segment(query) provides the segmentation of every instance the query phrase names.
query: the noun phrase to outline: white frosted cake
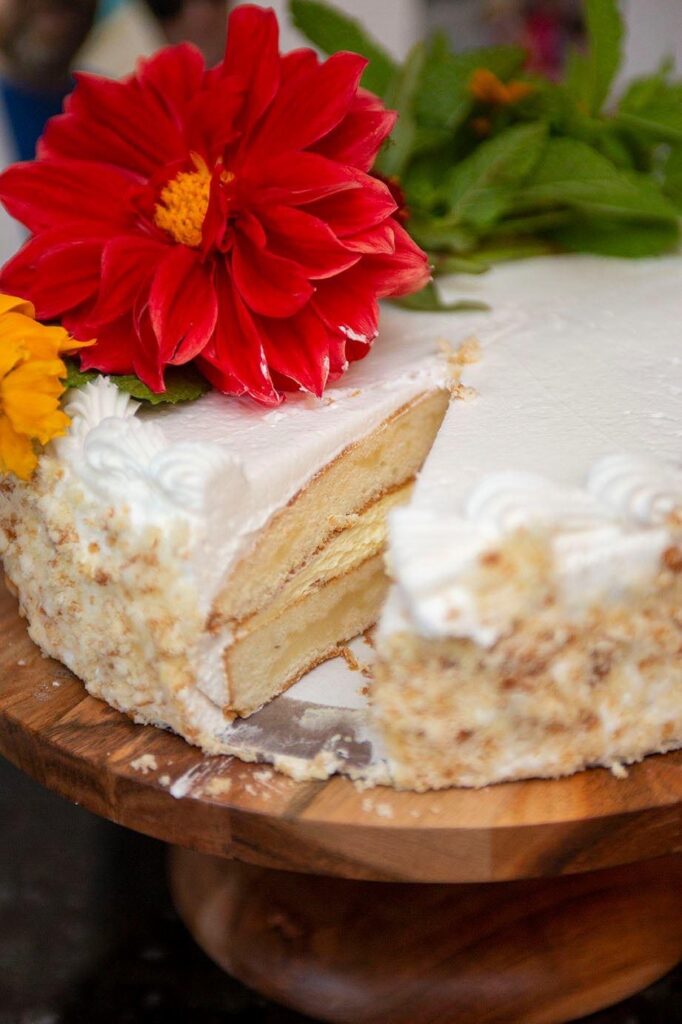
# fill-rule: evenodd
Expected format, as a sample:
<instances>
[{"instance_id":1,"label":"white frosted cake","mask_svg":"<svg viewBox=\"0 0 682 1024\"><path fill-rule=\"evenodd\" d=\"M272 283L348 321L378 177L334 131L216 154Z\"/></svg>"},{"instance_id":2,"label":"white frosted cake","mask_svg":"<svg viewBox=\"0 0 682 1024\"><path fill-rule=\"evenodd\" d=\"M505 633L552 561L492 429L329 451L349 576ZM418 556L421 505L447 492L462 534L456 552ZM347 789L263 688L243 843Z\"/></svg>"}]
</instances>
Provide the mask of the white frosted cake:
<instances>
[{"instance_id":1,"label":"white frosted cake","mask_svg":"<svg viewBox=\"0 0 682 1024\"><path fill-rule=\"evenodd\" d=\"M494 309L477 327L483 358L463 376L477 397L450 409L409 506L392 514L389 561L396 583L382 617L373 701L396 784L412 788L473 785L532 776L559 776L592 764L615 766L682 744L682 259L640 262L556 257L504 267L471 287Z\"/></svg>"},{"instance_id":2,"label":"white frosted cake","mask_svg":"<svg viewBox=\"0 0 682 1024\"><path fill-rule=\"evenodd\" d=\"M634 262L578 257L554 257L500 267L482 278L456 280L453 291L489 302L490 313L419 314L387 308L375 349L320 401L298 394L273 412L213 393L186 407L143 412L103 378L71 398L72 431L46 451L32 483L0 482L0 539L6 574L19 595L34 641L82 677L90 691L141 721L168 726L209 752L219 752L225 720L249 715L378 618L389 587L381 559L390 516L389 571L395 582L381 615L376 676L369 684L376 725L385 740L393 783L416 789L565 774L592 764L619 764L682 745L682 375L681 258ZM426 458L415 492L408 496L413 478Z\"/></svg>"}]
</instances>

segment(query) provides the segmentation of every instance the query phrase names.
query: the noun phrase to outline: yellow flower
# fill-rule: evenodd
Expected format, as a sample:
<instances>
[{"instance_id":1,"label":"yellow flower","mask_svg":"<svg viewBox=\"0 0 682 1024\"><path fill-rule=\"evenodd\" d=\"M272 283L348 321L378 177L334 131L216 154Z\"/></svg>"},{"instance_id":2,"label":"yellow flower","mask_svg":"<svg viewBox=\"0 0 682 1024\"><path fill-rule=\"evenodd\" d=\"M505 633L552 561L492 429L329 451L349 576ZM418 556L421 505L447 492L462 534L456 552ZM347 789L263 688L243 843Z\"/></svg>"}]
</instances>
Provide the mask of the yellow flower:
<instances>
[{"instance_id":1,"label":"yellow flower","mask_svg":"<svg viewBox=\"0 0 682 1024\"><path fill-rule=\"evenodd\" d=\"M478 102L498 106L507 106L518 102L533 92L536 88L533 84L517 80L504 83L491 70L481 67L474 71L469 81L469 92Z\"/></svg>"},{"instance_id":2,"label":"yellow flower","mask_svg":"<svg viewBox=\"0 0 682 1024\"><path fill-rule=\"evenodd\" d=\"M13 473L24 481L30 478L37 464L36 442L43 444L65 433L70 423L68 416L58 407L65 388L66 368L59 355L84 346L73 340L65 330L59 327L47 327L35 322L33 305L20 299L0 294L0 473Z\"/></svg>"}]
</instances>

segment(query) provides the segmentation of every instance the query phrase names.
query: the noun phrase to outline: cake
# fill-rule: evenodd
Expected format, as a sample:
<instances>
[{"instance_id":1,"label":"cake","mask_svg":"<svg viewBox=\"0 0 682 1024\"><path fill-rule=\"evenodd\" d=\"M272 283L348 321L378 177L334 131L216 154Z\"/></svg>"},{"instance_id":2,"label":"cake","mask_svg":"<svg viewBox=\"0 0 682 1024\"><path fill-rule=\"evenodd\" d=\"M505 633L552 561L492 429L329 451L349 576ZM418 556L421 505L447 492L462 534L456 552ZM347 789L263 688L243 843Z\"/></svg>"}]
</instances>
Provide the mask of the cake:
<instances>
[{"instance_id":1,"label":"cake","mask_svg":"<svg viewBox=\"0 0 682 1024\"><path fill-rule=\"evenodd\" d=\"M615 766L682 745L682 473L680 465L682 353L679 317L680 258L633 262L584 257L553 257L503 266L479 279L452 282L490 305L490 313L418 314L386 308L375 351L318 400L299 393L275 411L213 393L190 405L144 411L103 377L70 397L71 431L48 447L32 482L1 481L0 532L5 570L41 650L67 664L97 696L142 722L169 727L212 754L226 749L220 734L229 719L250 714L379 618L376 673L369 684L375 727L385 742L390 781L400 788L425 789L569 773L592 764ZM390 588L383 564L388 519ZM412 478L426 458L411 498Z\"/></svg>"},{"instance_id":2,"label":"cake","mask_svg":"<svg viewBox=\"0 0 682 1024\"><path fill-rule=\"evenodd\" d=\"M19 595L32 637L44 652L60 660L85 681L89 691L142 722L169 727L212 753L221 750L219 734L231 717L249 715L375 622L388 587L382 561L388 511L407 499L413 479L431 446L449 400L448 369L435 344L414 346L408 333L386 338L372 358L357 365L320 400L300 393L273 411L213 392L188 405L147 411L102 376L72 396L66 407L73 420L71 430L42 456L36 477L27 484L8 476L0 482L0 546L8 579Z\"/></svg>"},{"instance_id":3,"label":"cake","mask_svg":"<svg viewBox=\"0 0 682 1024\"><path fill-rule=\"evenodd\" d=\"M414 789L480 785L519 778L566 775L589 765L619 766L682 745L682 326L679 295L682 261L678 258L633 262L582 257L552 257L498 269L473 287L494 309L476 328L484 354L463 376L478 397L451 407L408 507L392 513L388 562L396 582L382 616L373 700L378 726L386 742L394 784Z\"/></svg>"}]
</instances>

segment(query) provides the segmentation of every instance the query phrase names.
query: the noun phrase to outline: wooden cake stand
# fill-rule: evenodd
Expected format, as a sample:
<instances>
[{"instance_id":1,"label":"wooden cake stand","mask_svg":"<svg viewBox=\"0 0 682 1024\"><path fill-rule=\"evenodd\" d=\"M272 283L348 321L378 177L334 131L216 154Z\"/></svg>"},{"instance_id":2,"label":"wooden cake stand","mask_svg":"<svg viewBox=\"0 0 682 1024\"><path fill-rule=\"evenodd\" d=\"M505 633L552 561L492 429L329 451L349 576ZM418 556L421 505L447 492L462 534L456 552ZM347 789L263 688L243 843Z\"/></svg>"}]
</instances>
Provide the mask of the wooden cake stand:
<instances>
[{"instance_id":1,"label":"wooden cake stand","mask_svg":"<svg viewBox=\"0 0 682 1024\"><path fill-rule=\"evenodd\" d=\"M670 970L682 956L682 753L649 758L620 780L603 770L592 770L561 781L536 781L420 795L378 789L359 792L347 780L296 783L260 765L246 765L230 758L205 758L177 736L137 726L90 696L64 667L43 658L29 639L12 597L0 590L0 752L39 782L97 814L170 843L172 889L180 913L201 947L226 970L265 995L321 1020L357 1024L544 1024L569 1021L624 998Z\"/></svg>"}]
</instances>

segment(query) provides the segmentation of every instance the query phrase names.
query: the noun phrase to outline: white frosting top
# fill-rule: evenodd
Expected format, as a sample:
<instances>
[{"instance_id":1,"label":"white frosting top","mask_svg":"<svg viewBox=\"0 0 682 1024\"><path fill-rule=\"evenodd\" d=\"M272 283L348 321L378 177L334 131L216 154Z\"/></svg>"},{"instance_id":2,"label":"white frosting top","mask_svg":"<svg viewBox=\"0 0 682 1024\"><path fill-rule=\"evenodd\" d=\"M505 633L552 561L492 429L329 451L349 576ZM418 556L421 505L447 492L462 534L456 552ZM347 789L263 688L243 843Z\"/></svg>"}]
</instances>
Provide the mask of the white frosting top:
<instances>
[{"instance_id":1,"label":"white frosting top","mask_svg":"<svg viewBox=\"0 0 682 1024\"><path fill-rule=\"evenodd\" d=\"M583 605L598 596L617 593L652 576L670 539L669 516L682 502L682 258L626 262L578 256L547 258L504 266L479 279L450 279L452 290L490 302L492 314L421 318L456 343L474 332L485 349L480 363L465 370L464 383L477 389L475 401L453 403L420 480L410 507L392 514L390 563L398 584L381 623L384 634L409 626L427 636L469 636L484 646L493 643L508 626L511 607L503 601L482 603L472 576L480 555L494 548L519 527L532 527L548 534L559 586L569 603Z\"/></svg>"},{"instance_id":2,"label":"white frosting top","mask_svg":"<svg viewBox=\"0 0 682 1024\"><path fill-rule=\"evenodd\" d=\"M299 393L274 412L214 393L186 406L143 408L102 378L71 398L72 431L54 445L59 457L102 506L129 508L134 526L161 525L178 516L191 525L191 570L207 610L229 567L271 517L331 459L425 389L444 380L444 361L435 354L439 337L456 346L474 333L484 347L481 362L464 369L464 382L478 392L474 401L453 402L409 507L393 514L390 559L398 585L382 621L384 632L400 628L407 622L426 635L467 635L489 645L508 625L503 601L496 613L483 608L469 580L477 558L519 527L531 526L549 534L558 580L568 600L579 603L603 592L617 592L654 572L670 536L666 519L682 502L682 258L625 262L589 257L553 257L502 266L482 277L460 277L447 282L453 296L483 299L491 305L490 313L420 314L385 308L376 348L320 400Z\"/></svg>"},{"instance_id":3,"label":"white frosting top","mask_svg":"<svg viewBox=\"0 0 682 1024\"><path fill-rule=\"evenodd\" d=\"M417 342L403 330L382 336L367 359L353 365L341 381L330 387L322 400L300 393L290 395L280 408L268 411L252 402L210 393L195 402L177 406L144 407L119 391L107 378L99 378L71 396L67 408L73 420L69 433L53 445L58 456L94 499L109 507L129 509L134 527L163 524L180 516L191 525L192 547L191 567L203 607L207 610L230 565L249 545L257 532L324 466L349 445L371 432L395 411L431 387L444 385L447 370L432 332Z\"/></svg>"}]
</instances>

